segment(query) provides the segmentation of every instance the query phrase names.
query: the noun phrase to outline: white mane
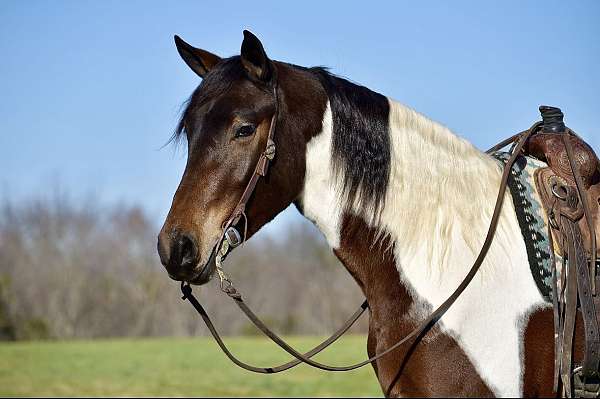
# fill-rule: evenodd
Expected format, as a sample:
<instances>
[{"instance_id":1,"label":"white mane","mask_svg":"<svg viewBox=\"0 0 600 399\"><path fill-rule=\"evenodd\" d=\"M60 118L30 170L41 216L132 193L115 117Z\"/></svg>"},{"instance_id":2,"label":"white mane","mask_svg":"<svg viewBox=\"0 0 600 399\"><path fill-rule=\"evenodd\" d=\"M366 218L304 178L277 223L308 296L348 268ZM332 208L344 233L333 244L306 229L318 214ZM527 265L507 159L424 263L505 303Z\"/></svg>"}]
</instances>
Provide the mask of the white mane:
<instances>
[{"instance_id":1,"label":"white mane","mask_svg":"<svg viewBox=\"0 0 600 399\"><path fill-rule=\"evenodd\" d=\"M373 211L361 213L373 215L370 223L393 237L397 248L404 259L420 256L423 262L446 269L450 260L451 242L457 239L461 240L468 251L462 257L469 260L477 255L487 231L500 184L501 168L496 161L453 133L449 129L399 103L390 100L390 112L391 170L389 183L382 212L376 216ZM495 239L496 244L504 242L507 232L501 219ZM508 194L503 205L512 212L512 202ZM509 247L503 246L509 256Z\"/></svg>"}]
</instances>

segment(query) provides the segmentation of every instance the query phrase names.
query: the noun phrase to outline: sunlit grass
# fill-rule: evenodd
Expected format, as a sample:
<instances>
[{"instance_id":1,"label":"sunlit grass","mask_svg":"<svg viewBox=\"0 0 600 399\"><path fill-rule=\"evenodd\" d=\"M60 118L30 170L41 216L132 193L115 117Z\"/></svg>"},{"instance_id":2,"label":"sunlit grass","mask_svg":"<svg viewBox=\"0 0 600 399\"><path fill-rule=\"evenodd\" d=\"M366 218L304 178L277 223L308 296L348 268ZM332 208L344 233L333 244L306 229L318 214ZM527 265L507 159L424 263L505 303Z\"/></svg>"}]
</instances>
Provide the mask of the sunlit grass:
<instances>
[{"instance_id":1,"label":"sunlit grass","mask_svg":"<svg viewBox=\"0 0 600 399\"><path fill-rule=\"evenodd\" d=\"M332 373L312 369L304 365L277 375L257 375L240 369L229 361L210 338L164 338L160 339L8 343L0 343L0 396L230 396L383 396L371 367L347 373ZM271 366L288 360L288 356L272 344L261 338L247 337L226 338L232 350L243 360L262 366ZM317 358L330 364L343 365L364 359L366 355L365 337L350 336L343 339ZM307 349L319 342L318 337L294 337L289 340L297 349Z\"/></svg>"}]
</instances>

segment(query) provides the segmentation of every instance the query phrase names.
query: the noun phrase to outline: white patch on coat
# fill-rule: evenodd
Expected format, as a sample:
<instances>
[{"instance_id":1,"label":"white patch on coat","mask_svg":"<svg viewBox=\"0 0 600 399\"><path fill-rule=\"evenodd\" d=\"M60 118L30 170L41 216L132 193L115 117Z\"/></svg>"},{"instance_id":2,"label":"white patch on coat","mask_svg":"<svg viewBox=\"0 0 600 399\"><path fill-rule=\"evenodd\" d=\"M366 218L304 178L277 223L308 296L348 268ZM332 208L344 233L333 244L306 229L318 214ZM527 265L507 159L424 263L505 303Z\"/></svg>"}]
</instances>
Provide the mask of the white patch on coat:
<instances>
[{"instance_id":1,"label":"white patch on coat","mask_svg":"<svg viewBox=\"0 0 600 399\"><path fill-rule=\"evenodd\" d=\"M313 221L323 234L332 248L339 248L341 223L341 208L335 187L332 162L332 133L333 125L331 109L328 101L323 118L322 131L310 140L307 145L305 182L304 189L301 195L301 200L304 216Z\"/></svg>"}]
</instances>

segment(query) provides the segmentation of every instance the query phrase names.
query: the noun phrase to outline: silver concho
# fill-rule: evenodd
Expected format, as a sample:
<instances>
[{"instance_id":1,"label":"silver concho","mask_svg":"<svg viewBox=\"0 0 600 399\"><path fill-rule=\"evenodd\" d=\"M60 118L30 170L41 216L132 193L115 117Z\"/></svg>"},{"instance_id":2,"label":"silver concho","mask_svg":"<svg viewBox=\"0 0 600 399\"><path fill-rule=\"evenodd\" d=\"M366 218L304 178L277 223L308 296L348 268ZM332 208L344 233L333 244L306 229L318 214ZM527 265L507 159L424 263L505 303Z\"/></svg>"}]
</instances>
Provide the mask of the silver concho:
<instances>
[{"instance_id":1,"label":"silver concho","mask_svg":"<svg viewBox=\"0 0 600 399\"><path fill-rule=\"evenodd\" d=\"M267 159L271 160L274 158L276 149L275 144L271 139L269 139L267 145L265 152L265 157L266 155Z\"/></svg>"}]
</instances>

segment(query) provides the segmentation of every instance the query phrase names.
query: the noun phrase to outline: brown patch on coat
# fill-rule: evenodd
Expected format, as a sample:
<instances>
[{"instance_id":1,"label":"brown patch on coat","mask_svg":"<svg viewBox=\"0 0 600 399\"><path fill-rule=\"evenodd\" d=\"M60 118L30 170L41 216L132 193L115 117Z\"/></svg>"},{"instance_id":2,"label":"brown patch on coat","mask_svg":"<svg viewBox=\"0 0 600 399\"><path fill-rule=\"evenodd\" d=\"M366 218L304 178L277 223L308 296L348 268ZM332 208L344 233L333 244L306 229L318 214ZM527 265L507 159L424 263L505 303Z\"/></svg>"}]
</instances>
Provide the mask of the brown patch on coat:
<instances>
[{"instance_id":1,"label":"brown patch on coat","mask_svg":"<svg viewBox=\"0 0 600 399\"><path fill-rule=\"evenodd\" d=\"M418 305L399 277L389 239L380 240L373 245L376 233L361 218L346 214L343 219L340 248L333 250L355 279L366 296L370 306L370 321L367 348L370 357L383 351L404 337L422 321L415 318L414 309ZM453 338L434 327L415 345L402 347L379 360L373 366L383 391L393 397L406 396L472 396L487 397L493 395L464 352Z\"/></svg>"},{"instance_id":2,"label":"brown patch on coat","mask_svg":"<svg viewBox=\"0 0 600 399\"><path fill-rule=\"evenodd\" d=\"M538 310L531 314L527 323L524 333L524 356L523 397L556 397L553 391L554 361L554 325L553 312L552 308ZM583 356L583 322L580 314L578 313L575 326L574 355L575 363L580 362Z\"/></svg>"}]
</instances>

